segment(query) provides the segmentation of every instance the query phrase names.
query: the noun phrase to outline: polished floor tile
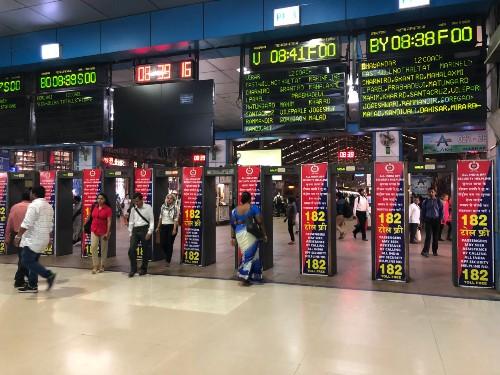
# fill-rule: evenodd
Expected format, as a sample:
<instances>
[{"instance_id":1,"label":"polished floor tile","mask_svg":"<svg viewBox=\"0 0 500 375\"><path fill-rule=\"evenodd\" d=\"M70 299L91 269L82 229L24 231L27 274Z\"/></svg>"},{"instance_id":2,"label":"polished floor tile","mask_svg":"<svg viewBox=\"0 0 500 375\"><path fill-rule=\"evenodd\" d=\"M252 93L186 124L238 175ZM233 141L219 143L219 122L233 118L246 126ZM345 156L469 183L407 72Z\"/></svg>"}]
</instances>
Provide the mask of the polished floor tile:
<instances>
[{"instance_id":1,"label":"polished floor tile","mask_svg":"<svg viewBox=\"0 0 500 375\"><path fill-rule=\"evenodd\" d=\"M239 285L236 281L150 275L129 279L125 273L115 272L93 275L89 271L69 268L54 268L58 275L55 287L49 292L45 291L45 281L40 281L40 292L36 295L18 294L12 285L15 266L0 263L0 375L14 375L28 373L60 375L117 374L151 375L170 374L188 375L192 374L349 375L406 374L423 375L500 374L500 358L497 353L500 343L500 302L491 301L436 297L421 295L273 284L255 285L246 288Z\"/></svg>"}]
</instances>

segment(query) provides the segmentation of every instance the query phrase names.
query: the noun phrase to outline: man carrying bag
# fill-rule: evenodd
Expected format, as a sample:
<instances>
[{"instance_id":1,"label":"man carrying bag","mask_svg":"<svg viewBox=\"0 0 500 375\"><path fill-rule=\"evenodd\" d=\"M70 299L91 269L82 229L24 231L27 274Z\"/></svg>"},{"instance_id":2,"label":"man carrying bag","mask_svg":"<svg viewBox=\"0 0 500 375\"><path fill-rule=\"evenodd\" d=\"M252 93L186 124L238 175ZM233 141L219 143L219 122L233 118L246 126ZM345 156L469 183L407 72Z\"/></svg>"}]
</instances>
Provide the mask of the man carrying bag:
<instances>
[{"instance_id":1,"label":"man carrying bag","mask_svg":"<svg viewBox=\"0 0 500 375\"><path fill-rule=\"evenodd\" d=\"M129 277L133 277L137 271L137 246L140 240L143 247L143 251L141 268L138 274L141 276L147 274L148 262L151 256L151 238L154 228L154 221L153 210L151 206L143 202L143 197L141 193L135 193L133 197L134 207L130 210L129 224L128 226L130 238L130 247L128 252L130 261L130 270Z\"/></svg>"}]
</instances>

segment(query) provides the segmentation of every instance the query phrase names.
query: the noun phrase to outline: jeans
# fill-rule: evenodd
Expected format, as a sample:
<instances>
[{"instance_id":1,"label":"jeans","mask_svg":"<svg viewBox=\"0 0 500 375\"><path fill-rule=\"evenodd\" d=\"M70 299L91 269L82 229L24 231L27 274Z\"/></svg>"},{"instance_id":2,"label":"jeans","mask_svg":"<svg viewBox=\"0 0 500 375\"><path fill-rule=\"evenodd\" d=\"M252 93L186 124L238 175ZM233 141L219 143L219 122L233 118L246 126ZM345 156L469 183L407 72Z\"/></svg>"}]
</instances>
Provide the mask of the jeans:
<instances>
[{"instance_id":1,"label":"jeans","mask_svg":"<svg viewBox=\"0 0 500 375\"><path fill-rule=\"evenodd\" d=\"M172 234L173 229L175 224L162 224L160 228L160 241L161 247L165 254L165 258L166 262L170 263L171 261L173 250L173 246L176 236Z\"/></svg>"},{"instance_id":2,"label":"jeans","mask_svg":"<svg viewBox=\"0 0 500 375\"><path fill-rule=\"evenodd\" d=\"M438 243L440 227L440 221L437 217L436 219L425 219L425 230L426 236L424 246L422 252L428 254L432 236L432 250L434 254L437 254L438 247Z\"/></svg>"},{"instance_id":3,"label":"jeans","mask_svg":"<svg viewBox=\"0 0 500 375\"><path fill-rule=\"evenodd\" d=\"M129 255L130 265L131 266L130 271L134 273L137 272L137 246L140 240L142 242L143 250L141 269L144 272L146 272L148 267L148 262L151 256L151 239L146 241L146 237L149 227L147 224L146 226L136 227L133 228L131 237L130 238L130 246L128 254Z\"/></svg>"},{"instance_id":4,"label":"jeans","mask_svg":"<svg viewBox=\"0 0 500 375\"><path fill-rule=\"evenodd\" d=\"M366 239L366 230L367 216L367 212L365 211L356 211L356 215L358 219L358 223L355 227L354 233L355 235L359 232L363 233L362 234L362 240Z\"/></svg>"},{"instance_id":5,"label":"jeans","mask_svg":"<svg viewBox=\"0 0 500 375\"><path fill-rule=\"evenodd\" d=\"M36 252L32 251L29 247L25 246L22 251L22 264L27 268L29 272L28 277L28 282L29 286L33 287L37 287L38 283L38 275L42 276L43 278L47 278L51 275L51 271L48 270L42 265L38 262L41 254Z\"/></svg>"},{"instance_id":6,"label":"jeans","mask_svg":"<svg viewBox=\"0 0 500 375\"><path fill-rule=\"evenodd\" d=\"M294 221L288 219L288 231L290 235L291 242L295 242L294 229Z\"/></svg>"}]
</instances>

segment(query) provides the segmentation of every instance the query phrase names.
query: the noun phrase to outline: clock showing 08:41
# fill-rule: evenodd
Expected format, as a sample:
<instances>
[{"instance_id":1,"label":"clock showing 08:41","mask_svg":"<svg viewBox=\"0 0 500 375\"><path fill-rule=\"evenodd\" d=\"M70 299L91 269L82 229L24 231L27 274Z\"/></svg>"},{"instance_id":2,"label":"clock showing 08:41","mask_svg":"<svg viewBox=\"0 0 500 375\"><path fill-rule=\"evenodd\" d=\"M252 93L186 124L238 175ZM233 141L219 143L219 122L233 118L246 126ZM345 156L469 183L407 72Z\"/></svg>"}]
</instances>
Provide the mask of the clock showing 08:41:
<instances>
[{"instance_id":1,"label":"clock showing 08:41","mask_svg":"<svg viewBox=\"0 0 500 375\"><path fill-rule=\"evenodd\" d=\"M441 50L451 49L453 50L465 48L470 49L480 46L481 33L478 29L477 25L469 20L441 22L431 24L423 24L407 26L406 25L382 30L371 31L368 36L367 47L368 54L374 55L388 53L397 53L415 49L434 49L438 48Z\"/></svg>"},{"instance_id":2,"label":"clock showing 08:41","mask_svg":"<svg viewBox=\"0 0 500 375\"><path fill-rule=\"evenodd\" d=\"M290 41L278 43L272 43L258 45L251 48L249 57L250 61L250 66L254 69L258 69L266 67L293 65L322 61L340 60L340 46L338 37L325 37L323 38L317 38L305 41Z\"/></svg>"}]
</instances>

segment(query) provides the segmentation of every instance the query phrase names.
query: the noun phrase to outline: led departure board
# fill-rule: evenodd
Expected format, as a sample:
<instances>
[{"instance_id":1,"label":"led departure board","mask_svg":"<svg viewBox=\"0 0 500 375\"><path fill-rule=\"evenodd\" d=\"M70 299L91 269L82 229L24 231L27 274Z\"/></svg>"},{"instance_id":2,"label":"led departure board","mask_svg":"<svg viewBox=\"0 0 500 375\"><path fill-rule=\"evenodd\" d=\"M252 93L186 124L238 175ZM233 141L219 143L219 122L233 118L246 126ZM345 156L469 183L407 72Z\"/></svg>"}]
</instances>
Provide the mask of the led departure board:
<instances>
[{"instance_id":1,"label":"led departure board","mask_svg":"<svg viewBox=\"0 0 500 375\"><path fill-rule=\"evenodd\" d=\"M486 93L484 89L486 74L484 63L484 50L481 40L481 28L475 23L469 20L463 20L401 27L370 32L367 42L367 60L360 64L361 88L360 106L361 114L360 127L374 129L386 127L404 126L417 128L450 124L482 124L486 118Z\"/></svg>"},{"instance_id":2,"label":"led departure board","mask_svg":"<svg viewBox=\"0 0 500 375\"><path fill-rule=\"evenodd\" d=\"M90 66L67 67L54 70L41 72L37 77L37 88L39 92L60 90L69 88L102 87L109 86L110 82L109 76L109 66L105 65L92 65Z\"/></svg>"},{"instance_id":3,"label":"led departure board","mask_svg":"<svg viewBox=\"0 0 500 375\"><path fill-rule=\"evenodd\" d=\"M22 94L24 91L24 83L21 75L14 75L10 76L6 76L0 77L0 97L2 97L11 94L15 95L16 94Z\"/></svg>"},{"instance_id":4,"label":"led departure board","mask_svg":"<svg viewBox=\"0 0 500 375\"><path fill-rule=\"evenodd\" d=\"M339 37L326 37L313 39L306 41L291 41L272 44L268 44L253 46L250 51L250 64L253 69L275 66L292 65L305 63L326 61L333 60L338 60L340 57Z\"/></svg>"},{"instance_id":5,"label":"led departure board","mask_svg":"<svg viewBox=\"0 0 500 375\"><path fill-rule=\"evenodd\" d=\"M0 95L0 146L6 146L25 145L29 144L30 111L30 105L29 98L25 96L6 96Z\"/></svg>"},{"instance_id":6,"label":"led departure board","mask_svg":"<svg viewBox=\"0 0 500 375\"><path fill-rule=\"evenodd\" d=\"M109 133L108 126L108 97L105 89L93 89L91 90L74 90L63 92L39 94L35 97L36 144L54 144L87 142L106 141Z\"/></svg>"},{"instance_id":7,"label":"led departure board","mask_svg":"<svg viewBox=\"0 0 500 375\"><path fill-rule=\"evenodd\" d=\"M345 126L345 67L341 63L336 65L312 67L252 73L244 76L243 115L243 132L249 133L310 132L332 130L343 130Z\"/></svg>"},{"instance_id":8,"label":"led departure board","mask_svg":"<svg viewBox=\"0 0 500 375\"><path fill-rule=\"evenodd\" d=\"M188 60L186 61L174 62L151 64L139 65L135 67L135 84L141 84L158 83L175 80L186 79L191 79L194 77L193 72L194 65L192 60Z\"/></svg>"}]
</instances>

